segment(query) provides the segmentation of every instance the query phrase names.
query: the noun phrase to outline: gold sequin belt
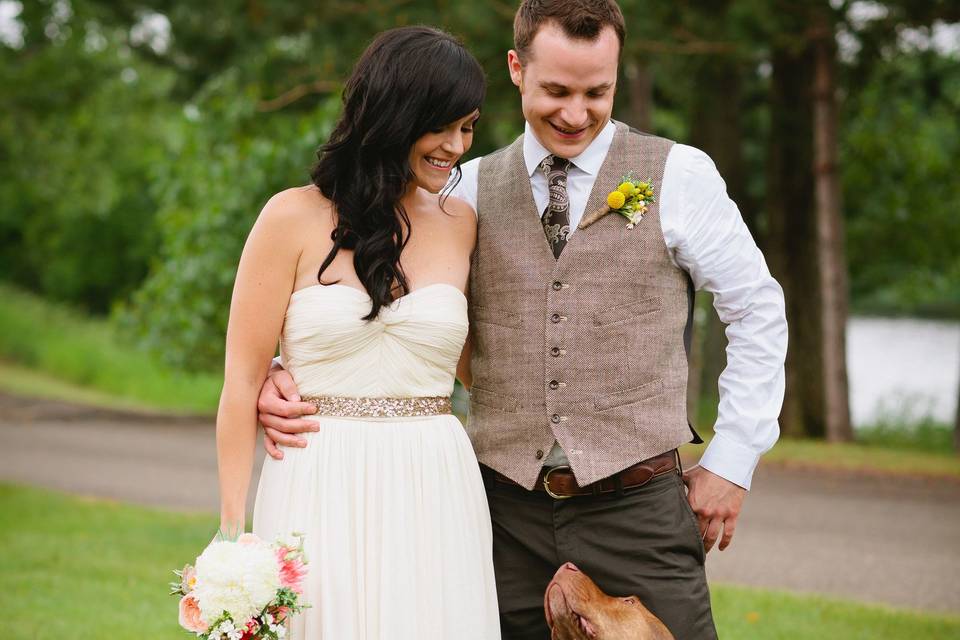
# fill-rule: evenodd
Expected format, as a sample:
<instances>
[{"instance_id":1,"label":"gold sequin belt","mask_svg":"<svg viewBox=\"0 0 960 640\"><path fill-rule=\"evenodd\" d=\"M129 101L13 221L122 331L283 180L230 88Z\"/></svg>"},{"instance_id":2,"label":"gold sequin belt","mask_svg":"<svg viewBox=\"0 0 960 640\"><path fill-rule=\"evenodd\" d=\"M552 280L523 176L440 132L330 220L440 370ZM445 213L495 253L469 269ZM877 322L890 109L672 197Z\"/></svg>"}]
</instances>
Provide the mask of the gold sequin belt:
<instances>
[{"instance_id":1,"label":"gold sequin belt","mask_svg":"<svg viewBox=\"0 0 960 640\"><path fill-rule=\"evenodd\" d=\"M316 415L339 417L418 417L452 414L452 409L450 398L446 396L416 397L395 398L391 397L356 397L318 396L302 398L304 401L313 404L318 410Z\"/></svg>"}]
</instances>

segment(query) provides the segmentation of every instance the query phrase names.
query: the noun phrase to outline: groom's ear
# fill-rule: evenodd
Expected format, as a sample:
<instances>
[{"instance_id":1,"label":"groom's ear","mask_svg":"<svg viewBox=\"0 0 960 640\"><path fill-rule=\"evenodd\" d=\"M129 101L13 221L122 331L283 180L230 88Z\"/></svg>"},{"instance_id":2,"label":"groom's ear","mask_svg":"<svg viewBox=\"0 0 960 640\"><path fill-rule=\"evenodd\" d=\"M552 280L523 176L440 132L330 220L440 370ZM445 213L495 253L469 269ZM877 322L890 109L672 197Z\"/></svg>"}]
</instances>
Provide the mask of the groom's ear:
<instances>
[{"instance_id":1,"label":"groom's ear","mask_svg":"<svg viewBox=\"0 0 960 640\"><path fill-rule=\"evenodd\" d=\"M522 90L523 73L523 67L518 53L514 50L509 50L507 56L508 68L513 84Z\"/></svg>"}]
</instances>

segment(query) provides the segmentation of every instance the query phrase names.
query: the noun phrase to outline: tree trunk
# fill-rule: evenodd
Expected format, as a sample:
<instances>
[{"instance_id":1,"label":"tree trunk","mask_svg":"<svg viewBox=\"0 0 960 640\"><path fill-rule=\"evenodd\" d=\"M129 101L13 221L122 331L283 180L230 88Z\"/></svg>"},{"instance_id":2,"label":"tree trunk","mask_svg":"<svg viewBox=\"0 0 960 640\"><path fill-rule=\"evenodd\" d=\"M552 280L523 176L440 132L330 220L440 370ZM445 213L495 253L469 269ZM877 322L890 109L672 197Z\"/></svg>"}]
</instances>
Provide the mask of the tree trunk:
<instances>
[{"instance_id":1,"label":"tree trunk","mask_svg":"<svg viewBox=\"0 0 960 640\"><path fill-rule=\"evenodd\" d=\"M634 127L645 132L652 132L653 96L653 88L652 78L647 61L643 59L628 60L624 68L624 74L627 85L627 91L629 106L629 112L624 120Z\"/></svg>"},{"instance_id":2,"label":"tree trunk","mask_svg":"<svg viewBox=\"0 0 960 640\"><path fill-rule=\"evenodd\" d=\"M770 126L766 184L768 221L768 259L772 271L784 289L789 330L789 346L786 363L786 392L780 427L785 435L823 437L826 433L824 389L821 379L823 366L820 281L817 266L817 233L815 221L813 165L813 110L812 95L814 58L811 46L779 46L771 51L772 72L770 82Z\"/></svg>"},{"instance_id":3,"label":"tree trunk","mask_svg":"<svg viewBox=\"0 0 960 640\"><path fill-rule=\"evenodd\" d=\"M838 107L836 97L836 44L833 24L822 10L818 18L817 35L813 42L815 62L814 83L814 172L817 237L817 257L821 298L820 308L823 399L826 436L829 441L852 441L853 435L850 418L846 361L846 325L848 313L848 283L845 253L840 179L838 173Z\"/></svg>"},{"instance_id":4,"label":"tree trunk","mask_svg":"<svg viewBox=\"0 0 960 640\"><path fill-rule=\"evenodd\" d=\"M690 143L707 153L713 160L726 183L728 194L738 205L751 230L755 227L755 211L747 204L745 163L743 155L742 116L744 110L742 102L743 70L735 56L700 56L691 61L696 85L690 115ZM699 397L702 401L716 403L718 396L718 379L726 365L726 341L725 328L713 308L704 305L705 318L697 327L701 332L699 362L700 368L698 377Z\"/></svg>"}]
</instances>

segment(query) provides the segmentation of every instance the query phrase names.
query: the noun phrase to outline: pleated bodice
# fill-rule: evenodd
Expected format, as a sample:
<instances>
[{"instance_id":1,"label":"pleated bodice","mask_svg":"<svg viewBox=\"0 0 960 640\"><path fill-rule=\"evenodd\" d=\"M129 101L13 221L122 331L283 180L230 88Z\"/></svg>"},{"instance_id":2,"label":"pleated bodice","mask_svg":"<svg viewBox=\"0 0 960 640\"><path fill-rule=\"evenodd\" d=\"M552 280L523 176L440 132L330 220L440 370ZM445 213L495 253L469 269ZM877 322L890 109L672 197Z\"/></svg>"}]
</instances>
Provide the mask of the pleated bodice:
<instances>
[{"instance_id":1,"label":"pleated bodice","mask_svg":"<svg viewBox=\"0 0 960 640\"><path fill-rule=\"evenodd\" d=\"M366 292L347 285L315 285L293 292L289 303L282 332L280 351L284 366L292 375L302 396L394 397L447 396L453 392L456 367L468 330L467 301L462 292L453 285L437 283L418 288L383 308L376 319L368 321L361 319L369 313L371 302Z\"/></svg>"}]
</instances>

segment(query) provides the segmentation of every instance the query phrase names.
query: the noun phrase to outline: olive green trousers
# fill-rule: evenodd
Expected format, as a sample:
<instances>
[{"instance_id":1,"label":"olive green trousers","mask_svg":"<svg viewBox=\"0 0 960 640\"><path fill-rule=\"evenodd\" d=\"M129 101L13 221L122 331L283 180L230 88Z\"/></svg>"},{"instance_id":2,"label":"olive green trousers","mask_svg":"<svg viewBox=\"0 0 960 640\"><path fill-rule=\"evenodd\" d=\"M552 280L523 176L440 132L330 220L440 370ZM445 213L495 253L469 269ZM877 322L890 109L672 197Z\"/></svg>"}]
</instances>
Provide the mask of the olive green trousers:
<instances>
[{"instance_id":1,"label":"olive green trousers","mask_svg":"<svg viewBox=\"0 0 960 640\"><path fill-rule=\"evenodd\" d=\"M670 628L677 640L707 640L716 639L704 566L705 554L696 519L686 499L685 488L677 472L657 476L643 486L614 493L555 500L542 491L531 491L497 480L491 470L482 466L493 525L493 551L503 640L550 640L544 614L544 591L558 568L569 560L591 577L604 592L614 596L635 595Z\"/></svg>"}]
</instances>

